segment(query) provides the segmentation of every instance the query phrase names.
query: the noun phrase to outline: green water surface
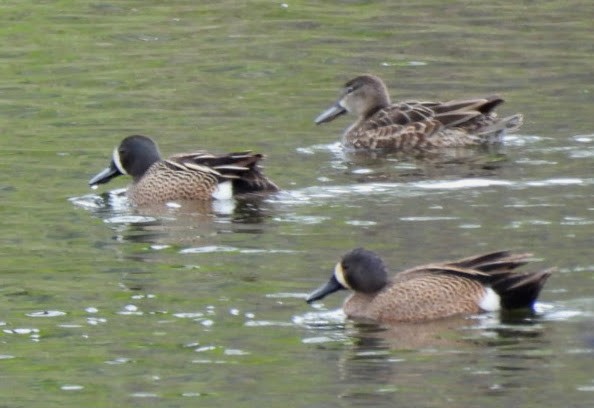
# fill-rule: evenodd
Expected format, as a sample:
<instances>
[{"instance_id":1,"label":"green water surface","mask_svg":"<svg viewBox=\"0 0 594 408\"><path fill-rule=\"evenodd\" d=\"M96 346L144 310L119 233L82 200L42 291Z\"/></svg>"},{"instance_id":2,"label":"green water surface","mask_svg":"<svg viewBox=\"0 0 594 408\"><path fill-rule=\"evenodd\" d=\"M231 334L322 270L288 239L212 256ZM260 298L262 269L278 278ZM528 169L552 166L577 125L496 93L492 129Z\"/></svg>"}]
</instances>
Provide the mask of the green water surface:
<instances>
[{"instance_id":1,"label":"green water surface","mask_svg":"<svg viewBox=\"0 0 594 408\"><path fill-rule=\"evenodd\" d=\"M7 0L0 2L0 131L1 269L0 282L0 393L3 407L209 406L240 407L503 407L591 407L594 403L594 265L592 252L594 225L594 86L594 9L590 1L287 1L49 1ZM419 325L386 328L346 321L338 310L345 294L336 294L311 307L304 302L307 293L326 280L339 256L357 245L378 251L393 270L502 248L533 252L540 262L526 268L558 267L542 292L536 315L503 318L493 315ZM500 94L508 101L499 109L503 115L522 111L526 121L519 134L507 137L505 146L483 151L450 152L436 159L346 154L335 144L351 117L316 127L312 119L333 102L342 83L361 72L371 72L385 79L394 99L445 99ZM127 185L123 177L93 192L86 181L108 164L112 148L126 135L138 133L156 138L164 154L200 149L221 152L249 149L266 154L266 172L284 191L265 200L230 203L231 209L198 205L135 209L104 193Z\"/></svg>"}]
</instances>

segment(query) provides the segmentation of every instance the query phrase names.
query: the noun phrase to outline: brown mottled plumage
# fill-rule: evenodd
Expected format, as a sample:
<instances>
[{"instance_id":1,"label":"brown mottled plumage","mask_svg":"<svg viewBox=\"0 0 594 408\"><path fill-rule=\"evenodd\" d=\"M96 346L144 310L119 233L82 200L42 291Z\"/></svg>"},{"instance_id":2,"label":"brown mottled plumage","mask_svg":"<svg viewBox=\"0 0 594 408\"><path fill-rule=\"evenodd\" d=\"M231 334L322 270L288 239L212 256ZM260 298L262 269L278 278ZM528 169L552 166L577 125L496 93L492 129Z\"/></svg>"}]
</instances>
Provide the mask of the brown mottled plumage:
<instances>
[{"instance_id":1,"label":"brown mottled plumage","mask_svg":"<svg viewBox=\"0 0 594 408\"><path fill-rule=\"evenodd\" d=\"M385 265L379 256L372 252L358 247L346 254L336 266L334 273L329 282L312 293L307 299L308 303L318 300L335 291L342 289L350 289L355 292L344 302L343 309L346 315L351 318L368 319L383 323L398 322L418 322L465 314L472 314L503 309L531 308L551 271L520 273L513 270L527 263L531 254L512 254L506 251L485 254L450 262L424 265L400 272L390 279Z\"/></svg>"},{"instance_id":2,"label":"brown mottled plumage","mask_svg":"<svg viewBox=\"0 0 594 408\"><path fill-rule=\"evenodd\" d=\"M110 166L92 178L89 182L91 186L108 182L112 178L126 173L133 177L133 183L128 187L127 196L134 205L143 205L174 200L210 200L217 197L219 187L225 182L231 182L232 194L278 191L278 187L261 173L258 163L263 157L259 154L253 154L249 151L219 155L215 155L202 151L191 153L176 154L163 161L154 141L146 136L134 135L124 139L114 151Z\"/></svg>"},{"instance_id":3,"label":"brown mottled plumage","mask_svg":"<svg viewBox=\"0 0 594 408\"><path fill-rule=\"evenodd\" d=\"M345 147L357 149L423 150L445 147L465 147L501 141L504 134L519 129L524 119L520 113L499 120L494 110L497 106L504 102L499 96L492 96L484 98L443 102L429 102L409 101L392 104L386 86L380 78L372 75L361 75L347 82L337 102L330 108L316 118L315 123L319 124L327 122L347 112L357 115L357 120L343 133L342 142Z\"/></svg>"}]
</instances>

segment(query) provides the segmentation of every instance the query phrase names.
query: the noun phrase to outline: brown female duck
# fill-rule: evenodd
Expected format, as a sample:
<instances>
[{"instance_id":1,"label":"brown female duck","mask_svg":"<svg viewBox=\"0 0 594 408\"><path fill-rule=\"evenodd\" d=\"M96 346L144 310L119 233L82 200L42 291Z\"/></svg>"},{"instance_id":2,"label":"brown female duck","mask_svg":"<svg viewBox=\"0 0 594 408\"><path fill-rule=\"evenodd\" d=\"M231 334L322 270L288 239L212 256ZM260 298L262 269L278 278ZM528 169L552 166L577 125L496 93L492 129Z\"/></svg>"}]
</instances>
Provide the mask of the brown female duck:
<instances>
[{"instance_id":1,"label":"brown female duck","mask_svg":"<svg viewBox=\"0 0 594 408\"><path fill-rule=\"evenodd\" d=\"M523 122L523 117L520 113L499 120L494 109L504 101L498 95L485 98L439 102L429 102L409 101L391 104L387 88L379 77L367 74L356 77L346 83L336 103L317 117L314 122L320 124L330 121L347 112L357 116L356 121L343 133L342 142L345 147L355 149L426 150L443 147L460 147L473 146L500 141L505 133L517 130Z\"/></svg>"}]
</instances>

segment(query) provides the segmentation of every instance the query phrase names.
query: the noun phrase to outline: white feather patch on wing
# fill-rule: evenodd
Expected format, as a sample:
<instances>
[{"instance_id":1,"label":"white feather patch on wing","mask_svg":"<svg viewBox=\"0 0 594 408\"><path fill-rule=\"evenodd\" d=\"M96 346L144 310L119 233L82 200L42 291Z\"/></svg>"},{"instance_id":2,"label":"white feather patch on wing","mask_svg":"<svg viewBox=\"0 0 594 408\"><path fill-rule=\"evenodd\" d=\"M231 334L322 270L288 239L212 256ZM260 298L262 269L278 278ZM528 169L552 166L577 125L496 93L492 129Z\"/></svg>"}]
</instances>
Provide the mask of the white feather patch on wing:
<instances>
[{"instance_id":1,"label":"white feather patch on wing","mask_svg":"<svg viewBox=\"0 0 594 408\"><path fill-rule=\"evenodd\" d=\"M174 167L176 167L180 170L186 170L187 168L183 165L172 160L166 160L164 161Z\"/></svg>"},{"instance_id":2,"label":"white feather patch on wing","mask_svg":"<svg viewBox=\"0 0 594 408\"><path fill-rule=\"evenodd\" d=\"M192 163L184 163L185 166L189 169L205 173L210 173L218 176L222 175L219 172L210 167L206 166L204 166Z\"/></svg>"},{"instance_id":3,"label":"white feather patch on wing","mask_svg":"<svg viewBox=\"0 0 594 408\"><path fill-rule=\"evenodd\" d=\"M206 152L198 152L190 154L193 155L195 160L204 159L212 159L216 158L216 156L210 153Z\"/></svg>"},{"instance_id":4,"label":"white feather patch on wing","mask_svg":"<svg viewBox=\"0 0 594 408\"><path fill-rule=\"evenodd\" d=\"M216 200L228 200L232 198L233 196L233 189L232 182L230 181L226 181L218 184L216 189L214 190L212 194L212 198Z\"/></svg>"},{"instance_id":5,"label":"white feather patch on wing","mask_svg":"<svg viewBox=\"0 0 594 408\"><path fill-rule=\"evenodd\" d=\"M233 159L238 159L249 158L253 156L252 152L250 151L245 151L247 152L242 152L234 153L230 155Z\"/></svg>"},{"instance_id":6,"label":"white feather patch on wing","mask_svg":"<svg viewBox=\"0 0 594 408\"><path fill-rule=\"evenodd\" d=\"M241 171L247 171L250 169L248 168L243 166L229 165L221 165L219 166L214 166L214 169L218 170L222 170Z\"/></svg>"},{"instance_id":7,"label":"white feather patch on wing","mask_svg":"<svg viewBox=\"0 0 594 408\"><path fill-rule=\"evenodd\" d=\"M501 309L501 299L499 295L491 288L485 288L485 292L483 297L479 303L479 307L483 310L487 312L497 311Z\"/></svg>"}]
</instances>

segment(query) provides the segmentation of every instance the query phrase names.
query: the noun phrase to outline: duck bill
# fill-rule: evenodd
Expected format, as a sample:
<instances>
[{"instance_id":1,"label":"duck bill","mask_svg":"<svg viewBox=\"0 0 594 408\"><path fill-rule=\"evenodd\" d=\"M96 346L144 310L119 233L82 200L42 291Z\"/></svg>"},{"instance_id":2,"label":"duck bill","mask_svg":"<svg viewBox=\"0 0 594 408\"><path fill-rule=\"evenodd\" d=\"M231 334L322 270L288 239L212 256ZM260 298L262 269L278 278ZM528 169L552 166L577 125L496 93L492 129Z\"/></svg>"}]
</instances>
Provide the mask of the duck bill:
<instances>
[{"instance_id":1,"label":"duck bill","mask_svg":"<svg viewBox=\"0 0 594 408\"><path fill-rule=\"evenodd\" d=\"M319 115L315 120L315 124L320 124L332 121L332 120L341 115L345 114L348 111L338 103L337 103Z\"/></svg>"},{"instance_id":2,"label":"duck bill","mask_svg":"<svg viewBox=\"0 0 594 408\"><path fill-rule=\"evenodd\" d=\"M96 175L89 180L89 184L91 187L99 184L103 184L109 182L113 178L123 174L118 170L118 169L113 162L106 168Z\"/></svg>"},{"instance_id":3,"label":"duck bill","mask_svg":"<svg viewBox=\"0 0 594 408\"><path fill-rule=\"evenodd\" d=\"M317 289L308 296L306 300L307 303L311 303L315 301L319 300L336 291L345 289L336 279L333 275L328 282Z\"/></svg>"}]
</instances>

